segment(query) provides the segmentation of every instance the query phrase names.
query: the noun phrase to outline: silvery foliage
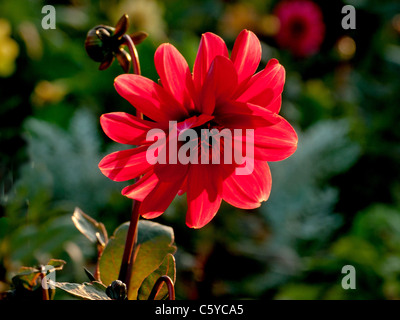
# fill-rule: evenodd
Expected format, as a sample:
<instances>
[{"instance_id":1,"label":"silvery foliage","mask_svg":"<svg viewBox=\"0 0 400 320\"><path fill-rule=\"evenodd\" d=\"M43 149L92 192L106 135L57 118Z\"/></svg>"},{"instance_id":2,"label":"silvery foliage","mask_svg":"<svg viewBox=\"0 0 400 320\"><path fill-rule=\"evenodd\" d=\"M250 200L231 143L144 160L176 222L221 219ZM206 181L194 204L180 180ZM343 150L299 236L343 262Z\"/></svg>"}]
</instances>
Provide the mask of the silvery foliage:
<instances>
[{"instance_id":1,"label":"silvery foliage","mask_svg":"<svg viewBox=\"0 0 400 320\"><path fill-rule=\"evenodd\" d=\"M310 240L325 237L340 223L340 217L332 213L338 198L338 191L326 183L329 178L346 170L355 162L359 154L359 147L348 138L349 124L344 120L337 121L331 120L317 123L304 133L299 133L299 141L298 148L294 155L283 161L270 164L273 182L271 195L268 201L262 208L264 214L274 229L274 241L278 243L284 243L291 245L298 239Z\"/></svg>"},{"instance_id":2,"label":"silvery foliage","mask_svg":"<svg viewBox=\"0 0 400 320\"><path fill-rule=\"evenodd\" d=\"M36 189L42 186L52 191L54 200L69 202L73 207L77 206L93 214L107 203L112 192L120 190L121 185L110 180L103 175L98 168L98 164L102 157L114 150L108 150L102 154L101 149L101 133L98 123L98 118L86 109L79 109L72 118L68 130L64 130L55 124L33 118L28 119L25 124L29 158L29 163L22 168L20 184Z\"/></svg>"},{"instance_id":3,"label":"silvery foliage","mask_svg":"<svg viewBox=\"0 0 400 320\"><path fill-rule=\"evenodd\" d=\"M341 216L333 211L339 195L338 190L329 184L329 178L343 172L352 166L358 158L361 148L349 138L349 123L345 120L329 120L318 122L303 133L297 130L299 138L298 148L294 155L283 161L270 164L272 176L272 190L269 200L261 206L261 213L267 221L271 231L271 235L259 251L269 266L269 272L256 279L254 285L261 290L278 285L290 276L298 273L304 267L305 257L300 257L298 248L301 243L306 243L307 249L300 252L310 255L315 254L319 246L328 240L333 231L341 225Z\"/></svg>"}]
</instances>

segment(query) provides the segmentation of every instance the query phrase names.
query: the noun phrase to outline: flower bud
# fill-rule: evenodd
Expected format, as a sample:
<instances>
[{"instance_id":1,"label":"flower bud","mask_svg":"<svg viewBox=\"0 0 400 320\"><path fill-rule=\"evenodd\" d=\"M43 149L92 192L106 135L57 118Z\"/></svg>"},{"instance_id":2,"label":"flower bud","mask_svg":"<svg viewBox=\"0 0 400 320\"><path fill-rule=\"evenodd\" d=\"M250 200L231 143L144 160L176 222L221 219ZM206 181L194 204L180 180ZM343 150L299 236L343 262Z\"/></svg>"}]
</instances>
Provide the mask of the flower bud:
<instances>
[{"instance_id":1,"label":"flower bud","mask_svg":"<svg viewBox=\"0 0 400 320\"><path fill-rule=\"evenodd\" d=\"M126 284L119 280L114 280L106 289L106 293L111 299L118 300L126 300L127 298L127 289Z\"/></svg>"},{"instance_id":2,"label":"flower bud","mask_svg":"<svg viewBox=\"0 0 400 320\"><path fill-rule=\"evenodd\" d=\"M115 29L108 26L100 25L91 29L88 33L85 42L85 48L90 58L97 62L102 62L111 59L113 56L113 47L116 46L118 47L117 43L113 44L112 34L113 34Z\"/></svg>"},{"instance_id":3,"label":"flower bud","mask_svg":"<svg viewBox=\"0 0 400 320\"><path fill-rule=\"evenodd\" d=\"M125 14L120 19L115 27L103 25L99 25L89 30L85 42L85 48L90 58L95 61L100 63L99 69L102 70L107 69L112 63L116 56L119 63L125 72L128 72L131 61L131 56L122 47L126 42L126 37L128 37L132 40L133 44L137 44L143 41L147 37L147 33L143 32L137 32L129 36L125 34L128 28L129 24L128 16Z\"/></svg>"}]
</instances>

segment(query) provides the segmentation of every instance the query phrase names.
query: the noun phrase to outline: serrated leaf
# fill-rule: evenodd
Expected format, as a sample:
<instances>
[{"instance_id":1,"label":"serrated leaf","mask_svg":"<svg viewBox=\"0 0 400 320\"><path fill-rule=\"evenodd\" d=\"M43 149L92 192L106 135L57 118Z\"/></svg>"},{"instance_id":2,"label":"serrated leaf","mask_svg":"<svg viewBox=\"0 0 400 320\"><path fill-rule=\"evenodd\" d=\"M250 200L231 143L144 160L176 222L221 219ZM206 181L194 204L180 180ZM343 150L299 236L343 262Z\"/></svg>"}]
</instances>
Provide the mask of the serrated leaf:
<instances>
[{"instance_id":1,"label":"serrated leaf","mask_svg":"<svg viewBox=\"0 0 400 320\"><path fill-rule=\"evenodd\" d=\"M98 222L86 214L79 208L76 208L72 217L72 220L77 229L87 238L94 243L99 243L104 246L108 241L108 237L107 232L103 223Z\"/></svg>"},{"instance_id":2,"label":"serrated leaf","mask_svg":"<svg viewBox=\"0 0 400 320\"><path fill-rule=\"evenodd\" d=\"M144 220L140 220L138 226L138 251L134 265L132 269L132 275L129 287L128 300L136 300L138 295L138 291L144 280L152 273L159 268L167 255L175 253L176 248L173 244L174 240L174 234L172 228L150 221ZM100 259L100 272L103 283L107 285L118 278L120 267L129 226L129 221L116 228L113 237L111 237Z\"/></svg>"},{"instance_id":3,"label":"serrated leaf","mask_svg":"<svg viewBox=\"0 0 400 320\"><path fill-rule=\"evenodd\" d=\"M148 300L150 294L156 282L161 276L166 275L170 277L173 281L175 283L176 272L175 259L172 254L168 254L163 261L159 268L149 275L143 282L138 292L138 300ZM154 300L164 300L168 294L168 290L166 285L162 285Z\"/></svg>"},{"instance_id":4,"label":"serrated leaf","mask_svg":"<svg viewBox=\"0 0 400 320\"><path fill-rule=\"evenodd\" d=\"M76 283L60 282L56 282L55 285L58 288L67 292L72 295L82 299L89 300L111 300L106 293L106 286L99 282L95 281L89 283L87 282L80 284Z\"/></svg>"}]
</instances>

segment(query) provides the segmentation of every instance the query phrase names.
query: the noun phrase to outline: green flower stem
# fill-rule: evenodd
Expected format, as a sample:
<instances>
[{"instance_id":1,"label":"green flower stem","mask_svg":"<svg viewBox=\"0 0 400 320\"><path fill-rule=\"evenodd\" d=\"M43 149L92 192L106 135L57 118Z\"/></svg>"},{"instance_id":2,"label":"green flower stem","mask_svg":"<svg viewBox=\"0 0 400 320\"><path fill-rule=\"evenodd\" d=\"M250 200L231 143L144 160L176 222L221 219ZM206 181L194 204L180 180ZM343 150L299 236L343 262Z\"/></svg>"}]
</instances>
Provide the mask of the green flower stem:
<instances>
[{"instance_id":1,"label":"green flower stem","mask_svg":"<svg viewBox=\"0 0 400 320\"><path fill-rule=\"evenodd\" d=\"M140 202L133 199L132 209L132 213L125 246L122 260L119 275L119 279L125 283L127 287L127 291L129 294L129 286L132 272L132 268L134 264L136 258L137 252L137 233L139 217L140 217L139 212ZM133 73L140 75L141 73L139 59L137 51L135 46L132 40L129 36L125 35L123 37L125 43L128 47L132 58L133 68ZM137 110L136 113L137 117L143 119L143 114Z\"/></svg>"}]
</instances>

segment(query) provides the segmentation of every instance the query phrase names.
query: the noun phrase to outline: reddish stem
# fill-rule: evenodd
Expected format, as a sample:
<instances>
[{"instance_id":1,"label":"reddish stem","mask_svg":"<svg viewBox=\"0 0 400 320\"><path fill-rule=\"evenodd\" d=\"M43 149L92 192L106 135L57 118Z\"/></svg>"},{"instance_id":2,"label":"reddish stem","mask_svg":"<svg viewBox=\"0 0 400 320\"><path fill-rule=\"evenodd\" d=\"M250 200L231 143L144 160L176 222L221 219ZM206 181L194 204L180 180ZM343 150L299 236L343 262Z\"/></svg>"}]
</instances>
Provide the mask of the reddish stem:
<instances>
[{"instance_id":1,"label":"reddish stem","mask_svg":"<svg viewBox=\"0 0 400 320\"><path fill-rule=\"evenodd\" d=\"M140 215L139 214L140 202L133 199L132 209L132 213L130 222L126 241L122 260L118 279L122 281L126 284L127 288L127 292L129 295L129 288L132 271L133 266L137 255L137 232L139 219ZM125 40L125 44L128 46L132 60L133 66L133 73L140 75L141 73L139 59L137 51L135 46L132 40L128 35L124 35L123 38ZM143 114L137 110L135 115L143 120Z\"/></svg>"},{"instance_id":2,"label":"reddish stem","mask_svg":"<svg viewBox=\"0 0 400 320\"><path fill-rule=\"evenodd\" d=\"M119 280L125 283L129 293L129 286L131 275L132 266L134 263L136 257L135 250L136 252L137 236L137 229L139 218L139 212L140 202L133 200L132 209L132 214L130 222L126 241L119 275Z\"/></svg>"},{"instance_id":3,"label":"reddish stem","mask_svg":"<svg viewBox=\"0 0 400 320\"><path fill-rule=\"evenodd\" d=\"M141 73L139 58L138 53L136 47L133 42L130 36L128 35L124 35L123 38L125 42L125 43L128 47L132 59L133 69L133 73L136 74L140 75Z\"/></svg>"},{"instance_id":4,"label":"reddish stem","mask_svg":"<svg viewBox=\"0 0 400 320\"><path fill-rule=\"evenodd\" d=\"M168 293L168 300L175 300L175 294L174 285L172 279L168 276L166 275L159 277L155 284L149 296L148 300L154 300L159 292L163 283L165 283L167 285Z\"/></svg>"},{"instance_id":5,"label":"reddish stem","mask_svg":"<svg viewBox=\"0 0 400 320\"><path fill-rule=\"evenodd\" d=\"M95 271L94 275L93 275L96 280L100 280L100 259L104 250L104 245L98 244L97 245L97 251L98 253L97 258L97 262Z\"/></svg>"},{"instance_id":6,"label":"reddish stem","mask_svg":"<svg viewBox=\"0 0 400 320\"><path fill-rule=\"evenodd\" d=\"M132 269L138 252L137 241L137 229L139 218L139 212L140 202L133 199L132 214L128 232L127 239L125 245L121 267L119 276L119 280L124 281L127 287L127 292L129 297L129 286L132 273ZM154 300L161 288L163 283L166 284L168 291L168 300L175 300L175 292L173 280L168 275L164 275L157 280L149 296L149 300ZM128 35L124 35L125 44L128 46L132 60L133 66L133 73L140 75L141 73L138 53L132 40ZM143 114L137 110L135 115L143 120Z\"/></svg>"}]
</instances>

